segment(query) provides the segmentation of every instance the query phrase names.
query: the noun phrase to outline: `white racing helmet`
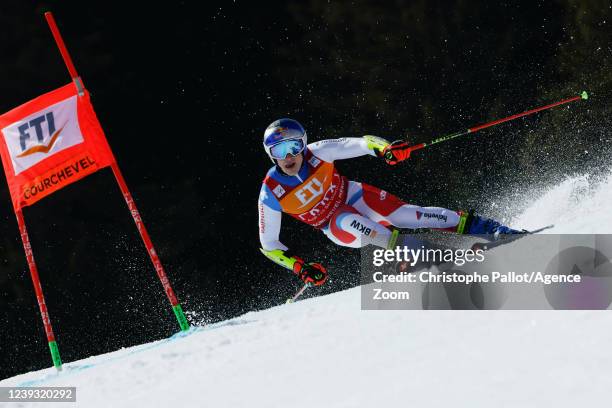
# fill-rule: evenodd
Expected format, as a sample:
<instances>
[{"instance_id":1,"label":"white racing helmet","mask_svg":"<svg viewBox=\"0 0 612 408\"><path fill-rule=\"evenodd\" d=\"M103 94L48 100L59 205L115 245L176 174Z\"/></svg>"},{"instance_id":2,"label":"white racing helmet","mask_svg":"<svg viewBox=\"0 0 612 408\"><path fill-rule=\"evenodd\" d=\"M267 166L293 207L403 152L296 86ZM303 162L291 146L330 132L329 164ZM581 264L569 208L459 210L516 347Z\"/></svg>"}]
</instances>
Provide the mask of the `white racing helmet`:
<instances>
[{"instance_id":1,"label":"white racing helmet","mask_svg":"<svg viewBox=\"0 0 612 408\"><path fill-rule=\"evenodd\" d=\"M300 123L292 119L284 118L275 121L266 128L263 140L263 145L266 152L273 162L277 159L284 159L288 154L295 156L303 151L307 144L307 136L306 132Z\"/></svg>"}]
</instances>

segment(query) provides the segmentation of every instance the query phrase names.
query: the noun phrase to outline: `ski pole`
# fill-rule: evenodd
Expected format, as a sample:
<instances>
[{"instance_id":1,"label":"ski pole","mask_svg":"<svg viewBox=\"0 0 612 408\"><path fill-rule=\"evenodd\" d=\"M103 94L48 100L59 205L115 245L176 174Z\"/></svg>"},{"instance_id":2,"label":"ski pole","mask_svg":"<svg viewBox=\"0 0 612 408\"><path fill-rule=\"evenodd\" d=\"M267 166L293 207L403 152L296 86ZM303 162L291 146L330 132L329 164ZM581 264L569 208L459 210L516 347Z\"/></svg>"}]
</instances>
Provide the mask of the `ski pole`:
<instances>
[{"instance_id":1,"label":"ski pole","mask_svg":"<svg viewBox=\"0 0 612 408\"><path fill-rule=\"evenodd\" d=\"M311 286L311 284L309 283L305 283L297 293L291 298L287 299L286 303L288 304L290 303L294 303L303 293L307 288Z\"/></svg>"},{"instance_id":2,"label":"ski pole","mask_svg":"<svg viewBox=\"0 0 612 408\"><path fill-rule=\"evenodd\" d=\"M533 109L520 113L479 125L461 131L437 138L427 143L421 143L408 148L408 156L414 151L436 144L444 142L469 134L506 122L522 117L530 115L534 113L552 108L561 105L570 103L581 99L585 100L588 99L588 95L586 91L584 91L579 95L565 99L555 103Z\"/></svg>"}]
</instances>

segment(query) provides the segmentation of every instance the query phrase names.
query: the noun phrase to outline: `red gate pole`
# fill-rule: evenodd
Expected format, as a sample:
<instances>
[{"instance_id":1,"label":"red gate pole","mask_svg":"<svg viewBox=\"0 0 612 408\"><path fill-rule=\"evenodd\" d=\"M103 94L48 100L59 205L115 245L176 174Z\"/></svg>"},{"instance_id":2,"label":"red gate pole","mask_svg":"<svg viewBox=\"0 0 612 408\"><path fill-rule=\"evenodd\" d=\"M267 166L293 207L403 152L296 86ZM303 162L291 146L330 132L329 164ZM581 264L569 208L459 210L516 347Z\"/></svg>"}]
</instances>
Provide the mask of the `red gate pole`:
<instances>
[{"instance_id":1,"label":"red gate pole","mask_svg":"<svg viewBox=\"0 0 612 408\"><path fill-rule=\"evenodd\" d=\"M79 96L84 96L84 86L81 79L78 75L75 67L69 54L58 28L52 13L50 12L45 12L44 14L47 22L51 30L52 34L60 52L71 77L77 88Z\"/></svg>"},{"instance_id":2,"label":"red gate pole","mask_svg":"<svg viewBox=\"0 0 612 408\"><path fill-rule=\"evenodd\" d=\"M146 248L152 263L159 278L166 294L171 304L182 331L189 330L190 326L179 302L172 288L145 226L143 221L116 161L112 165L112 170L118 184Z\"/></svg>"},{"instance_id":3,"label":"red gate pole","mask_svg":"<svg viewBox=\"0 0 612 408\"><path fill-rule=\"evenodd\" d=\"M62 371L62 363L58 346L56 342L49 314L47 308L33 253L23 214L21 209L15 211L21 238L23 245L26 257L38 304L51 355L53 363L58 371Z\"/></svg>"},{"instance_id":4,"label":"red gate pole","mask_svg":"<svg viewBox=\"0 0 612 408\"><path fill-rule=\"evenodd\" d=\"M116 180L119 186L137 227L154 267L172 307L172 308L182 331L189 330L190 326L179 302L172 288L147 231L121 172L115 160L111 167ZM60 33L54 18L51 12L45 12L45 17L70 75L75 84L80 96L84 89L81 78L78 74Z\"/></svg>"}]
</instances>

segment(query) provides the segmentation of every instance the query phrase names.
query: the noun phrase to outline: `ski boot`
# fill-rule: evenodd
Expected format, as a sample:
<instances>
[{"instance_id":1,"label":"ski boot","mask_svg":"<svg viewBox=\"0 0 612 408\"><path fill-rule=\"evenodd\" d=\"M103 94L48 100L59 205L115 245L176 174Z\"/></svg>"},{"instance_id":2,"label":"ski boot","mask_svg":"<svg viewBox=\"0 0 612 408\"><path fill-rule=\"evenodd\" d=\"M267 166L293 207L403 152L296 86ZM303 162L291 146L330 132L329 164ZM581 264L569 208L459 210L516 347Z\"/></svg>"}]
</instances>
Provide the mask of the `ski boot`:
<instances>
[{"instance_id":1,"label":"ski boot","mask_svg":"<svg viewBox=\"0 0 612 408\"><path fill-rule=\"evenodd\" d=\"M482 217L475 213L473 209L466 213L462 213L460 217L460 221L457 227L457 233L461 234L478 235L488 235L492 236L492 240L495 240L499 239L500 235L513 234L522 234L526 232L525 230L519 231L520 230L515 230L503 225L494 219Z\"/></svg>"}]
</instances>

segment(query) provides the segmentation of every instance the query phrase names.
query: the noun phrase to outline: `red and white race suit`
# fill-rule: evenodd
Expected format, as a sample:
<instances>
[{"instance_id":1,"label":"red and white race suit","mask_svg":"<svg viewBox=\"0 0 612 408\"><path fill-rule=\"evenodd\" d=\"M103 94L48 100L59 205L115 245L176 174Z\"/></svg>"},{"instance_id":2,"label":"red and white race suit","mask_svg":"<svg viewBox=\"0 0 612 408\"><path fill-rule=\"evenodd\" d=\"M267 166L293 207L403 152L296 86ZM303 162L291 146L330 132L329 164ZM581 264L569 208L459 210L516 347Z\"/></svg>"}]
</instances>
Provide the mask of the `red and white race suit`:
<instances>
[{"instance_id":1,"label":"red and white race suit","mask_svg":"<svg viewBox=\"0 0 612 408\"><path fill-rule=\"evenodd\" d=\"M304 157L303 163L297 175L289 176L280 171L276 165L270 169L262 184L258 203L259 211L259 235L263 250L288 249L279 239L281 224L281 214L285 212L299 220L320 229L334 242L340 245L357 248L372 244L386 249L391 235L390 225L400 228L430 228L454 230L461 218L458 212L438 207L422 207L406 203L390 193L367 184L348 180L337 172L333 161L368 155L376 156L375 152L369 148L364 138L343 138L319 141L308 145L303 153Z\"/></svg>"}]
</instances>

